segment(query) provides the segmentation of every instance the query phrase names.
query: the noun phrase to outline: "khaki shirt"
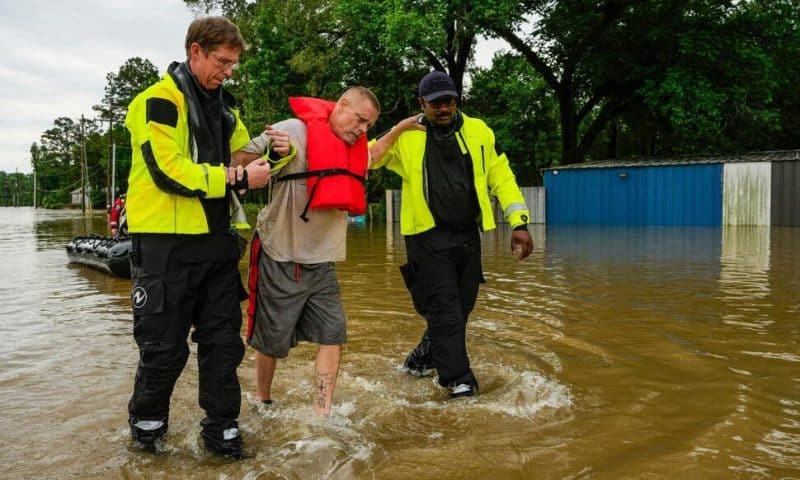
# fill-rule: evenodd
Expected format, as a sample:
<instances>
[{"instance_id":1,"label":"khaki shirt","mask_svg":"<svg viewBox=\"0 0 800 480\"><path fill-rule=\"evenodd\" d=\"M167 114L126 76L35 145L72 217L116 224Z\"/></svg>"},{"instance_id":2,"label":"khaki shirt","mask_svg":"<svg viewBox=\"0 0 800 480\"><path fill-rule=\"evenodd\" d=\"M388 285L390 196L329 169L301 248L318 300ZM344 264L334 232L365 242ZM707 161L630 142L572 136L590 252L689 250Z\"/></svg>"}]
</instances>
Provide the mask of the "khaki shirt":
<instances>
[{"instance_id":1,"label":"khaki shirt","mask_svg":"<svg viewBox=\"0 0 800 480\"><path fill-rule=\"evenodd\" d=\"M298 179L279 182L273 181L286 174L307 171L306 147L307 143L307 134L306 125L298 119L288 119L272 125L274 129L287 132L296 151L295 158L278 171L273 172L272 194L268 205L259 212L256 227L259 234L264 252L273 260L283 262L289 261L305 264L342 261L346 258L347 213L336 209L329 210L311 209L307 212L308 222L300 218L308 200L307 193L307 179ZM264 153L270 139L263 133L254 139L243 149L252 153Z\"/></svg>"}]
</instances>

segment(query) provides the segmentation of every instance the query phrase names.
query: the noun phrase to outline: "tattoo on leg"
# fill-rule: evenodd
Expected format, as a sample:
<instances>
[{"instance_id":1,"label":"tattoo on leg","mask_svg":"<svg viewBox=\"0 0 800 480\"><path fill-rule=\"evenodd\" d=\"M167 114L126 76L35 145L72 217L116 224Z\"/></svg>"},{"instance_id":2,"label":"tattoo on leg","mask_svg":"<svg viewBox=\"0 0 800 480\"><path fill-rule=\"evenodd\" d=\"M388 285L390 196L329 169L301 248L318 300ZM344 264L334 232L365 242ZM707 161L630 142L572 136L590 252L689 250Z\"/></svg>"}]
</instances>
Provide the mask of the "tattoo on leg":
<instances>
[{"instance_id":1,"label":"tattoo on leg","mask_svg":"<svg viewBox=\"0 0 800 480\"><path fill-rule=\"evenodd\" d=\"M324 409L328 407L327 400L328 393L333 386L333 382L335 381L334 375L330 373L325 373L317 371L316 374L317 406L320 408Z\"/></svg>"}]
</instances>

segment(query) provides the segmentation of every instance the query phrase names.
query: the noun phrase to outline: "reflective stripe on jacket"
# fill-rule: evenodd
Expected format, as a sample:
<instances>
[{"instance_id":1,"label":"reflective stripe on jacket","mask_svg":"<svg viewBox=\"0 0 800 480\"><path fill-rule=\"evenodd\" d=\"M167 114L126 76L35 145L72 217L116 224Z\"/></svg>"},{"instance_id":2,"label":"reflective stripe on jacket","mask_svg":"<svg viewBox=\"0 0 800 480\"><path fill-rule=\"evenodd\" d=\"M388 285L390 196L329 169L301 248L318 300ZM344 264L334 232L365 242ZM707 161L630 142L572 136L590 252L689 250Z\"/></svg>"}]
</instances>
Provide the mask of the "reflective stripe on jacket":
<instances>
[{"instance_id":1,"label":"reflective stripe on jacket","mask_svg":"<svg viewBox=\"0 0 800 480\"><path fill-rule=\"evenodd\" d=\"M140 94L129 105L125 123L131 134L132 160L127 198L129 233L204 234L210 231L205 211L199 198L223 198L226 193L227 178L224 165L197 164L191 155L189 126L187 105L183 95L169 74L165 74L163 78ZM236 119L236 126L229 140L231 153L239 150L249 142L249 135L236 109L230 108Z\"/></svg>"},{"instance_id":2,"label":"reflective stripe on jacket","mask_svg":"<svg viewBox=\"0 0 800 480\"><path fill-rule=\"evenodd\" d=\"M528 223L530 215L505 154L496 154L494 133L482 120L469 117L462 112L464 123L456 137L463 153L469 152L472 162L475 186L481 213L480 225L485 232L496 228L489 195L497 197L504 212L504 216L513 228ZM383 156L369 168L378 168L384 166L398 174L402 179L400 225L401 235L413 235L432 229L436 224L427 202L427 182L424 162L426 138L426 132L418 130L407 130L401 134Z\"/></svg>"}]
</instances>

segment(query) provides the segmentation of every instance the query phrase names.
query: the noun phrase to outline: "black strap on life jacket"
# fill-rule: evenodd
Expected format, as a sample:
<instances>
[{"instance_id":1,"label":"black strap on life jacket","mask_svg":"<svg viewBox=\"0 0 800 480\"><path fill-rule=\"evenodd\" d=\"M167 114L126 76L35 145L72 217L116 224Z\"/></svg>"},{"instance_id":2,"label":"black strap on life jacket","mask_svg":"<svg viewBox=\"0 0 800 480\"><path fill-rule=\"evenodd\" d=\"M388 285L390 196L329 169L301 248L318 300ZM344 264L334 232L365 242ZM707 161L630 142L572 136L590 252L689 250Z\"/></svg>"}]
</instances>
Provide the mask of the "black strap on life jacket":
<instances>
[{"instance_id":1,"label":"black strap on life jacket","mask_svg":"<svg viewBox=\"0 0 800 480\"><path fill-rule=\"evenodd\" d=\"M349 170L341 168L330 168L332 169L315 170L311 170L303 172L287 174L280 177L276 180L277 182L299 179L314 177L319 177L320 179L324 177L339 175L347 175L354 178L363 184L366 182L365 177L354 173ZM316 190L320 182L317 181L308 196L308 200L300 217L305 222L309 221L307 214L312 200L316 192Z\"/></svg>"}]
</instances>

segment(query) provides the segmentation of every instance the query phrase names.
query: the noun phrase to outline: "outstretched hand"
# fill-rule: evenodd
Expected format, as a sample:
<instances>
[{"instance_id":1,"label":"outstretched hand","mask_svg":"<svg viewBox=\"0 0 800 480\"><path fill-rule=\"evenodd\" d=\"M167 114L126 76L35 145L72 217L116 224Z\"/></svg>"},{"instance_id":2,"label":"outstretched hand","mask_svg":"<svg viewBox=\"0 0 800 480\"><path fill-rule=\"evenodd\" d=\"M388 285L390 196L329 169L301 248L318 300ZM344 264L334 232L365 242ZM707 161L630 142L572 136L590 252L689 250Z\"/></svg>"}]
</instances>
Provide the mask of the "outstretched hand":
<instances>
[{"instance_id":1,"label":"outstretched hand","mask_svg":"<svg viewBox=\"0 0 800 480\"><path fill-rule=\"evenodd\" d=\"M397 123L393 129L397 129L401 132L407 130L418 130L425 131L426 127L422 122L423 117L424 119L424 114L421 113L404 119Z\"/></svg>"},{"instance_id":2,"label":"outstretched hand","mask_svg":"<svg viewBox=\"0 0 800 480\"><path fill-rule=\"evenodd\" d=\"M511 242L511 252L520 260L527 258L531 253L533 249L533 242L530 233L526 230L516 230L512 231Z\"/></svg>"}]
</instances>

